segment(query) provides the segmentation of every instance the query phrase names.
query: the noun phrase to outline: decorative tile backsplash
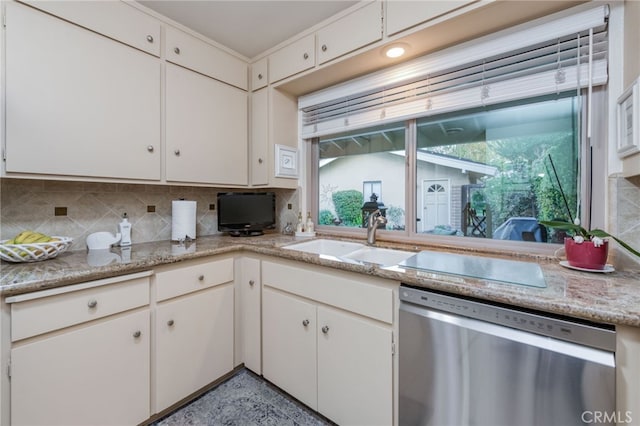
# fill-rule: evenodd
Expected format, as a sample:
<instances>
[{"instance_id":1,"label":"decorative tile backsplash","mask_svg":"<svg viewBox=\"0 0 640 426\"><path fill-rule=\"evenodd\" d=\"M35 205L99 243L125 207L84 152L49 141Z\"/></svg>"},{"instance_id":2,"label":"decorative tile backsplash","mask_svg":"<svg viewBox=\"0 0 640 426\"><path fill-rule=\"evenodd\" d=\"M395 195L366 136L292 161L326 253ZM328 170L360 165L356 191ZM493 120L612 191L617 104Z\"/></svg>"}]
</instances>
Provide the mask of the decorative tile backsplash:
<instances>
[{"instance_id":1,"label":"decorative tile backsplash","mask_svg":"<svg viewBox=\"0 0 640 426\"><path fill-rule=\"evenodd\" d=\"M132 242L137 243L171 239L171 220L172 200L183 199L197 201L197 236L217 234L217 211L209 207L215 206L217 193L244 190L182 186L76 182L1 178L0 183L0 239L11 238L24 229L30 229L51 235L68 236L75 240L70 250L84 250L86 237L93 232L104 231L115 233L122 216L126 212L132 225ZM272 191L276 193L277 230L281 231L287 221L295 221L299 207L297 190L271 189L252 189L245 192Z\"/></svg>"},{"instance_id":2,"label":"decorative tile backsplash","mask_svg":"<svg viewBox=\"0 0 640 426\"><path fill-rule=\"evenodd\" d=\"M1 178L0 183L0 239L8 239L25 229L31 229L53 235L69 236L75 239L71 250L84 250L86 237L93 232L102 231L116 232L123 213L127 213L132 224L132 239L134 243L167 240L171 238L171 201L182 198L197 201L197 236L217 234L217 212L210 209L210 204L215 204L218 191L233 191L229 189L181 186L54 181ZM613 175L609 180L610 210L608 231L624 240L635 248L640 248L640 175L631 179ZM299 207L299 190L274 189L277 199L277 229L281 232L288 221L295 224ZM632 263L637 259L628 257ZM245 190L260 191L263 189Z\"/></svg>"},{"instance_id":3,"label":"decorative tile backsplash","mask_svg":"<svg viewBox=\"0 0 640 426\"><path fill-rule=\"evenodd\" d=\"M607 231L623 240L637 250L640 250L640 176L636 176L631 178L626 178L617 175L609 178L610 204L609 228ZM630 261L640 262L637 258L633 258L624 254Z\"/></svg>"}]
</instances>

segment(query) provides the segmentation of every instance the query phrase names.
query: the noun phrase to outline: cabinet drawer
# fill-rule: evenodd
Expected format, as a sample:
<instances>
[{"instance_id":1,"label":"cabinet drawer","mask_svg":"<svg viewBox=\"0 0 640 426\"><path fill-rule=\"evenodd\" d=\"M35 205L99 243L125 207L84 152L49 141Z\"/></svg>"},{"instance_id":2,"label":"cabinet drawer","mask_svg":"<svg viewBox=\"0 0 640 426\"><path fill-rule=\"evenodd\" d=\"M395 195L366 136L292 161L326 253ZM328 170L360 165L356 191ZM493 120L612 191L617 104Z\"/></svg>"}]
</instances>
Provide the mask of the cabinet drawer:
<instances>
[{"instance_id":1,"label":"cabinet drawer","mask_svg":"<svg viewBox=\"0 0 640 426\"><path fill-rule=\"evenodd\" d=\"M160 53L160 22L141 11L121 1L24 1L29 5L121 42L159 57Z\"/></svg>"},{"instance_id":2,"label":"cabinet drawer","mask_svg":"<svg viewBox=\"0 0 640 426\"><path fill-rule=\"evenodd\" d=\"M322 64L343 55L382 39L382 25L381 4L380 0L377 0L330 24L318 31L318 63Z\"/></svg>"},{"instance_id":3,"label":"cabinet drawer","mask_svg":"<svg viewBox=\"0 0 640 426\"><path fill-rule=\"evenodd\" d=\"M165 56L167 61L174 63L245 90L248 90L248 64L240 59L193 36L177 29L167 26L166 31Z\"/></svg>"},{"instance_id":4,"label":"cabinet drawer","mask_svg":"<svg viewBox=\"0 0 640 426\"><path fill-rule=\"evenodd\" d=\"M43 298L33 293L34 299L19 302L11 303L11 340L15 341L100 318L149 304L149 277L141 277L107 285L108 279L101 287L86 288L61 294L53 295L43 292ZM64 291L84 287L86 283L76 286L71 286Z\"/></svg>"},{"instance_id":5,"label":"cabinet drawer","mask_svg":"<svg viewBox=\"0 0 640 426\"><path fill-rule=\"evenodd\" d=\"M263 285L275 288L362 315L388 323L393 323L393 289L388 285L389 281L374 277L361 278L347 273L328 269L324 271L312 269L308 266L300 267L289 264L264 261L262 265L262 279Z\"/></svg>"},{"instance_id":6,"label":"cabinet drawer","mask_svg":"<svg viewBox=\"0 0 640 426\"><path fill-rule=\"evenodd\" d=\"M170 270L162 271L156 273L156 292L157 302L210 287L233 281L234 277L234 273L233 258L212 261L210 260L193 262L183 266L173 266Z\"/></svg>"},{"instance_id":7,"label":"cabinet drawer","mask_svg":"<svg viewBox=\"0 0 640 426\"><path fill-rule=\"evenodd\" d=\"M251 69L251 89L256 90L266 86L268 82L268 66L267 57L261 60L252 64Z\"/></svg>"},{"instance_id":8,"label":"cabinet drawer","mask_svg":"<svg viewBox=\"0 0 640 426\"><path fill-rule=\"evenodd\" d=\"M273 53L269 58L269 81L272 83L295 74L311 68L315 65L315 36L312 34L294 42L291 44Z\"/></svg>"}]
</instances>

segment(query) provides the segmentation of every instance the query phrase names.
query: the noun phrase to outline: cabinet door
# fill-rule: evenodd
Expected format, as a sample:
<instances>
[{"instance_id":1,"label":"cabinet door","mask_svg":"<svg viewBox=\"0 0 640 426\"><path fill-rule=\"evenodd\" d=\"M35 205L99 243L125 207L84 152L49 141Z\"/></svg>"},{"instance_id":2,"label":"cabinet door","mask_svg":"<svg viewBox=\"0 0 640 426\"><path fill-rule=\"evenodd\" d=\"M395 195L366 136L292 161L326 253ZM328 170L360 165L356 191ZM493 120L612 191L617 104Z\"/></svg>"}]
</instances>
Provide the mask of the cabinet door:
<instances>
[{"instance_id":1,"label":"cabinet door","mask_svg":"<svg viewBox=\"0 0 640 426\"><path fill-rule=\"evenodd\" d=\"M318 311L318 411L339 424L388 425L393 423L392 340L392 331L388 328L348 313L321 306Z\"/></svg>"},{"instance_id":2,"label":"cabinet door","mask_svg":"<svg viewBox=\"0 0 640 426\"><path fill-rule=\"evenodd\" d=\"M290 44L273 53L268 59L269 81L272 83L311 68L315 66L315 37L313 34L297 40Z\"/></svg>"},{"instance_id":3,"label":"cabinet door","mask_svg":"<svg viewBox=\"0 0 640 426\"><path fill-rule=\"evenodd\" d=\"M18 3L6 3L6 172L159 180L160 176L160 62L158 58Z\"/></svg>"},{"instance_id":4,"label":"cabinet door","mask_svg":"<svg viewBox=\"0 0 640 426\"><path fill-rule=\"evenodd\" d=\"M263 376L313 409L317 410L316 344L316 306L295 297L278 292L268 287L263 287Z\"/></svg>"},{"instance_id":5,"label":"cabinet door","mask_svg":"<svg viewBox=\"0 0 640 426\"><path fill-rule=\"evenodd\" d=\"M229 285L217 287L163 303L157 307L155 320L156 340L155 344L156 364L155 372L156 386L156 412L160 411L212 382L233 369L233 287Z\"/></svg>"},{"instance_id":6,"label":"cabinet door","mask_svg":"<svg viewBox=\"0 0 640 426\"><path fill-rule=\"evenodd\" d=\"M240 362L244 362L245 367L261 375L261 291L260 268L260 260L249 258L241 258L238 260L241 268L239 280L236 283L236 289L239 295L239 327L237 327L239 334L238 338L240 345L240 353L241 357Z\"/></svg>"},{"instance_id":7,"label":"cabinet door","mask_svg":"<svg viewBox=\"0 0 640 426\"><path fill-rule=\"evenodd\" d=\"M392 35L409 28L432 19L477 0L462 0L430 1L396 0L386 2L386 35Z\"/></svg>"},{"instance_id":8,"label":"cabinet door","mask_svg":"<svg viewBox=\"0 0 640 426\"><path fill-rule=\"evenodd\" d=\"M266 86L268 83L268 58L264 58L256 62L251 65L251 89L255 91Z\"/></svg>"},{"instance_id":9,"label":"cabinet door","mask_svg":"<svg viewBox=\"0 0 640 426\"><path fill-rule=\"evenodd\" d=\"M95 425L138 424L149 418L150 388L150 367L149 310L144 310L82 328L15 347L11 352L11 424L16 425Z\"/></svg>"},{"instance_id":10,"label":"cabinet door","mask_svg":"<svg viewBox=\"0 0 640 426\"><path fill-rule=\"evenodd\" d=\"M251 137L251 148L250 161L251 185L268 185L268 136L269 132L268 109L268 87L260 90L253 92L252 96Z\"/></svg>"},{"instance_id":11,"label":"cabinet door","mask_svg":"<svg viewBox=\"0 0 640 426\"><path fill-rule=\"evenodd\" d=\"M382 39L382 25L381 4L381 0L376 0L369 4L336 21L321 29L317 32L319 50L318 51L318 62L322 64L343 55L377 41Z\"/></svg>"},{"instance_id":12,"label":"cabinet door","mask_svg":"<svg viewBox=\"0 0 640 426\"><path fill-rule=\"evenodd\" d=\"M195 72L167 63L166 68L166 177L168 181L243 185L247 185L248 181L247 96L246 92Z\"/></svg>"}]
</instances>

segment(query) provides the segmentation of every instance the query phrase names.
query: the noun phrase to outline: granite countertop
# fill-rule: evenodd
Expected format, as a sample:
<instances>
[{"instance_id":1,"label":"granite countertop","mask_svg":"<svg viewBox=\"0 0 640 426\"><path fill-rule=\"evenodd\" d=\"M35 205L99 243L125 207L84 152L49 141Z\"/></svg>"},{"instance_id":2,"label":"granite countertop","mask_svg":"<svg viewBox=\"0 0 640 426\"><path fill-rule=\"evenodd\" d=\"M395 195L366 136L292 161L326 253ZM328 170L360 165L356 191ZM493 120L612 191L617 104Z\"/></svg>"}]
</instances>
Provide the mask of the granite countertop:
<instances>
[{"instance_id":1,"label":"granite countertop","mask_svg":"<svg viewBox=\"0 0 640 426\"><path fill-rule=\"evenodd\" d=\"M640 277L637 271L620 271L604 274L576 271L563 268L557 261L543 258L516 259L522 261L533 261L541 265L547 288L538 288L442 274L430 273L398 267L382 267L372 264L355 264L326 259L318 255L292 250L282 250L282 246L301 240L290 236L274 234L256 237L237 238L226 236L214 236L200 237L194 243L182 245L168 241L135 244L128 249L113 248L105 253L77 251L63 253L56 258L41 262L17 264L2 262L0 266L0 295L4 297L146 270L162 265L209 256L242 251L294 260L384 278L425 288L493 301L515 306L599 322L640 327ZM415 251L426 249L415 245L387 244L380 242L379 246Z\"/></svg>"}]
</instances>

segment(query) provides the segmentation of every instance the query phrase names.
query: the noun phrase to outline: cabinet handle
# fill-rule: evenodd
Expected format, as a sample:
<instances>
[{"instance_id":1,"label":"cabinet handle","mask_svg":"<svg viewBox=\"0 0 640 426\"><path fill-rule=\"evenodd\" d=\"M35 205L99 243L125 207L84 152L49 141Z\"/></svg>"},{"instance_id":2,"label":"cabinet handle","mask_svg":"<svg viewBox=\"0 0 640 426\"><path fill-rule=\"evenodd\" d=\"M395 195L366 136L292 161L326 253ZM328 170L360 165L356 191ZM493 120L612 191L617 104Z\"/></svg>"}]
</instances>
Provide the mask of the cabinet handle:
<instances>
[{"instance_id":1,"label":"cabinet handle","mask_svg":"<svg viewBox=\"0 0 640 426\"><path fill-rule=\"evenodd\" d=\"M148 152L153 152L154 150L154 149L153 145L148 145L147 148Z\"/></svg>"},{"instance_id":2,"label":"cabinet handle","mask_svg":"<svg viewBox=\"0 0 640 426\"><path fill-rule=\"evenodd\" d=\"M149 35L148 34L146 38L149 43L153 43L154 39L153 36Z\"/></svg>"},{"instance_id":3,"label":"cabinet handle","mask_svg":"<svg viewBox=\"0 0 640 426\"><path fill-rule=\"evenodd\" d=\"M321 327L323 328L321 329L324 334L328 334L329 328L329 327L325 325L326 326Z\"/></svg>"},{"instance_id":4,"label":"cabinet handle","mask_svg":"<svg viewBox=\"0 0 640 426\"><path fill-rule=\"evenodd\" d=\"M307 319L306 319L302 321L302 325L305 327L307 327L309 325L310 321Z\"/></svg>"},{"instance_id":5,"label":"cabinet handle","mask_svg":"<svg viewBox=\"0 0 640 426\"><path fill-rule=\"evenodd\" d=\"M325 44L324 43L321 47L322 51L325 52L327 51L327 45Z\"/></svg>"},{"instance_id":6,"label":"cabinet handle","mask_svg":"<svg viewBox=\"0 0 640 426\"><path fill-rule=\"evenodd\" d=\"M90 300L89 300L88 304L87 304L89 308L95 308L97 305L97 300L93 299L92 299Z\"/></svg>"},{"instance_id":7,"label":"cabinet handle","mask_svg":"<svg viewBox=\"0 0 640 426\"><path fill-rule=\"evenodd\" d=\"M308 52L307 54L306 51L303 55L303 57L305 60L309 58Z\"/></svg>"},{"instance_id":8,"label":"cabinet handle","mask_svg":"<svg viewBox=\"0 0 640 426\"><path fill-rule=\"evenodd\" d=\"M177 149L175 151L174 149L174 153L176 156L180 156L180 151L181 150Z\"/></svg>"},{"instance_id":9,"label":"cabinet handle","mask_svg":"<svg viewBox=\"0 0 640 426\"><path fill-rule=\"evenodd\" d=\"M167 323L168 326L170 327L174 325L174 320L172 319L170 319Z\"/></svg>"},{"instance_id":10,"label":"cabinet handle","mask_svg":"<svg viewBox=\"0 0 640 426\"><path fill-rule=\"evenodd\" d=\"M180 54L180 49L179 47L175 47L174 50L175 54L179 54L178 55Z\"/></svg>"},{"instance_id":11,"label":"cabinet handle","mask_svg":"<svg viewBox=\"0 0 640 426\"><path fill-rule=\"evenodd\" d=\"M204 279L204 275L199 275L198 278L199 281L203 281Z\"/></svg>"},{"instance_id":12,"label":"cabinet handle","mask_svg":"<svg viewBox=\"0 0 640 426\"><path fill-rule=\"evenodd\" d=\"M249 283L250 286L252 286L256 283L255 282L254 280L250 280Z\"/></svg>"},{"instance_id":13,"label":"cabinet handle","mask_svg":"<svg viewBox=\"0 0 640 426\"><path fill-rule=\"evenodd\" d=\"M258 79L261 80L262 80L263 76L260 72L258 75Z\"/></svg>"},{"instance_id":14,"label":"cabinet handle","mask_svg":"<svg viewBox=\"0 0 640 426\"><path fill-rule=\"evenodd\" d=\"M137 339L138 338L140 338L142 334L141 331L138 330L133 333L133 337Z\"/></svg>"},{"instance_id":15,"label":"cabinet handle","mask_svg":"<svg viewBox=\"0 0 640 426\"><path fill-rule=\"evenodd\" d=\"M263 163L263 159L262 158L258 158L258 163L261 164Z\"/></svg>"}]
</instances>

